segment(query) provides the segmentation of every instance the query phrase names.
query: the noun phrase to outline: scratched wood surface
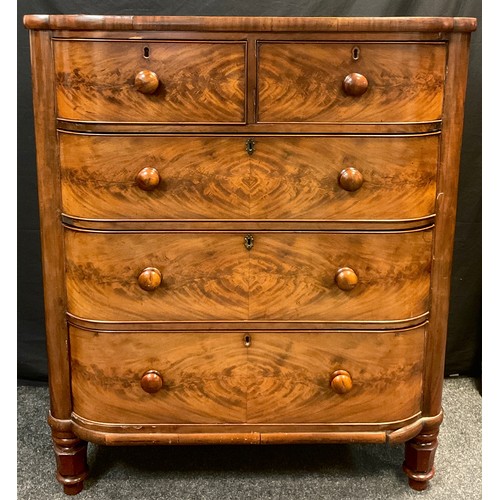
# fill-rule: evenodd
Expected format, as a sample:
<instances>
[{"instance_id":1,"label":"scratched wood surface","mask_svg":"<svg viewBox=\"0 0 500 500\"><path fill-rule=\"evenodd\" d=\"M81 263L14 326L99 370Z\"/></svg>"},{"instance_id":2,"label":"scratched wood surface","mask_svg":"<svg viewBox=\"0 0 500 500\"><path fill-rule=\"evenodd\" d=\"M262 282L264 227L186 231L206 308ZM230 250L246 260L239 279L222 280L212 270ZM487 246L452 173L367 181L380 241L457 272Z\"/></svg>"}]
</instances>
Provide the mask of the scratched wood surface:
<instances>
[{"instance_id":1,"label":"scratched wood surface","mask_svg":"<svg viewBox=\"0 0 500 500\"><path fill-rule=\"evenodd\" d=\"M167 42L147 43L143 42L54 41L54 50L58 117L66 119L129 122L243 122L245 103L245 44L241 42ZM135 75L143 70L150 70L156 73L160 81L157 91L150 95L141 94L134 86ZM149 57L145 59L143 51L146 44L149 49Z\"/></svg>"},{"instance_id":2,"label":"scratched wood surface","mask_svg":"<svg viewBox=\"0 0 500 500\"><path fill-rule=\"evenodd\" d=\"M342 137L314 136L254 137L254 153L249 156L245 150L246 136L199 137L153 136L102 136L59 133L63 213L84 218L149 219L318 219L325 220L408 219L424 217L434 213L435 184L439 147L439 135L400 137ZM347 167L357 168L364 178L361 188L354 192L343 190L338 180L340 172ZM152 191L141 190L135 180L137 173L148 166L157 169L161 178L160 184Z\"/></svg>"},{"instance_id":3,"label":"scratched wood surface","mask_svg":"<svg viewBox=\"0 0 500 500\"><path fill-rule=\"evenodd\" d=\"M411 417L420 410L422 367L424 351L424 327L401 333L312 333L278 334L269 332L252 334L250 346L245 346L243 332L213 333L94 333L70 327L73 402L75 414L97 422L146 424L157 423L276 423L387 422ZM340 367L352 375L353 389L345 394L336 394L330 386L331 374ZM141 377L149 370L156 370L164 381L157 393L147 394L141 387Z\"/></svg>"},{"instance_id":4,"label":"scratched wood surface","mask_svg":"<svg viewBox=\"0 0 500 500\"><path fill-rule=\"evenodd\" d=\"M254 247L249 252L244 245L244 233L165 233L107 234L76 232L68 229L65 234L68 311L81 318L100 320L132 321L233 320L381 321L406 319L425 313L428 308L432 231L378 234L290 233L254 233ZM138 285L138 277L144 268L156 267L164 277L161 285L153 291L145 291ZM334 279L337 269L348 266L353 269L360 281L349 293L340 289Z\"/></svg>"},{"instance_id":5,"label":"scratched wood surface","mask_svg":"<svg viewBox=\"0 0 500 500\"><path fill-rule=\"evenodd\" d=\"M423 121L440 119L442 113L446 57L446 44L350 43L343 44L331 43L260 43L258 53L258 121L263 122L354 122L365 121L386 122ZM360 73L368 79L368 90L363 95L356 97L346 95L342 87L344 78L350 73ZM359 47L359 60L352 60L352 49Z\"/></svg>"}]
</instances>

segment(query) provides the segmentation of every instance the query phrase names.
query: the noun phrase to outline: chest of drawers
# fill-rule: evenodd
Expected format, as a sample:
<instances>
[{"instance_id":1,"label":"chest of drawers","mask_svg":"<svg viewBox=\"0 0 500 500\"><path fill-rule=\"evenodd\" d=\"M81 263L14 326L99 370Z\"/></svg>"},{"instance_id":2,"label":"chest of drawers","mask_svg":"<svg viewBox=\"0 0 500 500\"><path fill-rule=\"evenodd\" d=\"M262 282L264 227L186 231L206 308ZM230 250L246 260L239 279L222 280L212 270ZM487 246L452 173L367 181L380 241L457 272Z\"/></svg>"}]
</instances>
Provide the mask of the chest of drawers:
<instances>
[{"instance_id":1,"label":"chest of drawers","mask_svg":"<svg viewBox=\"0 0 500 500\"><path fill-rule=\"evenodd\" d=\"M67 494L79 493L87 475L86 442L109 445L140 444L406 443L404 470L413 489L424 489L434 473L433 462L442 415L441 396L469 38L476 20L468 18L281 18L41 16L26 16L25 25L30 28L51 406L50 418L59 478Z\"/></svg>"}]
</instances>

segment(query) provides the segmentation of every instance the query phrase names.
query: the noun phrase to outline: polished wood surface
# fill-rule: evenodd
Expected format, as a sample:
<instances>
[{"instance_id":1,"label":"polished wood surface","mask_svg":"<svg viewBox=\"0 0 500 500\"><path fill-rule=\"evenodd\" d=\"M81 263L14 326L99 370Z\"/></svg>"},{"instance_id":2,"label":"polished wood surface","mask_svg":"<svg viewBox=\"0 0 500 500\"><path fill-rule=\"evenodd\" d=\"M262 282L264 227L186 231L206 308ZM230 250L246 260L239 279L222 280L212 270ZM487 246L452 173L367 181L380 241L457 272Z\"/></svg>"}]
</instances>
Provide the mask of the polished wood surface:
<instances>
[{"instance_id":1,"label":"polished wood surface","mask_svg":"<svg viewBox=\"0 0 500 500\"><path fill-rule=\"evenodd\" d=\"M179 422L189 423L244 422L250 423L383 422L407 418L419 411L421 391L421 375L424 353L424 329L420 328L405 332L369 333L295 333L288 335L266 332L252 334L252 346L245 346L242 333L128 333L116 334L88 332L71 327L70 333L72 363L74 410L79 416L99 422L132 423L137 424ZM353 379L352 391L337 394L330 386L332 373L346 367ZM141 386L144 372L152 368L163 375L164 385L156 392L148 395ZM112 355L120 351L120 359Z\"/></svg>"},{"instance_id":2,"label":"polished wood surface","mask_svg":"<svg viewBox=\"0 0 500 500\"><path fill-rule=\"evenodd\" d=\"M349 372L345 370L337 370L332 374L332 378L330 384L332 388L336 393L341 394L345 394L351 391L353 386L352 378Z\"/></svg>"},{"instance_id":3,"label":"polished wood surface","mask_svg":"<svg viewBox=\"0 0 500 500\"><path fill-rule=\"evenodd\" d=\"M51 407L50 418L59 480L68 494L79 493L87 475L86 440L104 444L261 444L359 442L406 443L405 469L411 488L423 490L434 473L433 462L442 415L441 398L469 40L477 20L469 18L317 18L34 15L23 18L30 28Z\"/></svg>"},{"instance_id":4,"label":"polished wood surface","mask_svg":"<svg viewBox=\"0 0 500 500\"><path fill-rule=\"evenodd\" d=\"M161 375L158 371L154 370L149 370L141 377L141 387L146 393L152 394L158 392L163 386L163 379Z\"/></svg>"},{"instance_id":5,"label":"polished wood surface","mask_svg":"<svg viewBox=\"0 0 500 500\"><path fill-rule=\"evenodd\" d=\"M63 210L68 215L86 218L111 219L250 219L271 220L275 219L362 220L393 220L424 217L434 213L436 174L439 150L439 135L393 136L341 136L254 136L254 151L251 156L245 151L246 136L133 136L87 135L59 133ZM136 182L137 172L154 168L161 179L153 192L144 192Z\"/></svg>"},{"instance_id":6,"label":"polished wood surface","mask_svg":"<svg viewBox=\"0 0 500 500\"><path fill-rule=\"evenodd\" d=\"M357 169L353 167L347 167L340 172L338 179L339 185L345 190L351 192L357 191L363 185L364 179L363 174Z\"/></svg>"},{"instance_id":7,"label":"polished wood surface","mask_svg":"<svg viewBox=\"0 0 500 500\"><path fill-rule=\"evenodd\" d=\"M419 491L425 490L428 486L429 480L433 478L435 473L433 464L438 443L437 437L439 432L439 428L435 428L431 430L423 432L417 436L405 443L405 460L402 468L408 477L409 486L413 489Z\"/></svg>"},{"instance_id":8,"label":"polished wood surface","mask_svg":"<svg viewBox=\"0 0 500 500\"><path fill-rule=\"evenodd\" d=\"M446 63L446 44L435 44L359 43L360 56L358 60L352 60L353 44L323 43L259 43L258 56L258 122L355 122L372 121L381 122L424 121L440 119L442 115L443 94ZM359 79L355 79L357 91L352 87L353 96L346 94L343 88L344 77L353 73L361 73L369 82L365 92L360 96L362 85Z\"/></svg>"},{"instance_id":9,"label":"polished wood surface","mask_svg":"<svg viewBox=\"0 0 500 500\"><path fill-rule=\"evenodd\" d=\"M87 460L87 442L82 440L72 432L71 421L55 419L50 414L49 418L56 462L57 471L56 475L57 479L63 486L64 493L68 495L75 495L82 491L85 479L88 477L89 471Z\"/></svg>"},{"instance_id":10,"label":"polished wood surface","mask_svg":"<svg viewBox=\"0 0 500 500\"><path fill-rule=\"evenodd\" d=\"M249 252L245 247L245 233L169 233L105 234L67 231L65 238L68 311L79 317L98 320L138 321L237 320L370 321L400 320L426 313L429 303L429 292L432 231L376 234L294 233L253 233L254 245ZM137 282L137 277L145 267L156 267L163 277L162 283L153 291L144 291ZM354 289L344 292L335 281L335 275L341 267L350 267L360 280Z\"/></svg>"},{"instance_id":11,"label":"polished wood surface","mask_svg":"<svg viewBox=\"0 0 500 500\"><path fill-rule=\"evenodd\" d=\"M44 294L44 307L51 413L58 418L65 419L70 417L72 405L71 401L69 357L67 346L68 331L66 321L64 317L67 310L64 267L64 243L63 230L59 218L61 203L61 187L57 173L58 153L54 123L55 119L54 76L52 66L53 61L50 32L30 32L30 41L33 93L34 117L40 224L40 232Z\"/></svg>"},{"instance_id":12,"label":"polished wood surface","mask_svg":"<svg viewBox=\"0 0 500 500\"><path fill-rule=\"evenodd\" d=\"M155 93L158 88L160 84L159 78L155 72L148 70L141 70L136 76L134 81L134 85L136 89L140 92L144 94L151 94Z\"/></svg>"},{"instance_id":13,"label":"polished wood surface","mask_svg":"<svg viewBox=\"0 0 500 500\"><path fill-rule=\"evenodd\" d=\"M369 83L367 79L364 75L357 73L351 73L345 77L342 84L344 91L347 95L356 97L363 95L367 91ZM359 50L356 46L356 48L352 50Z\"/></svg>"},{"instance_id":14,"label":"polished wood surface","mask_svg":"<svg viewBox=\"0 0 500 500\"><path fill-rule=\"evenodd\" d=\"M72 388L74 412L87 419L103 422L134 423L199 423L244 422L246 411L245 386L248 382L247 348L243 345L241 333L206 333L172 334L161 333L99 334L84 331L70 327L72 375ZM162 375L162 386L158 391L147 393L141 385L144 372L154 370ZM112 353L120 353L119 357Z\"/></svg>"},{"instance_id":15,"label":"polished wood surface","mask_svg":"<svg viewBox=\"0 0 500 500\"><path fill-rule=\"evenodd\" d=\"M341 290L345 291L349 291L353 289L358 285L359 279L355 272L351 268L347 267L343 267L338 269L336 273L334 278L337 285Z\"/></svg>"},{"instance_id":16,"label":"polished wood surface","mask_svg":"<svg viewBox=\"0 0 500 500\"><path fill-rule=\"evenodd\" d=\"M349 321L378 320L385 321L407 318L424 313L428 309L431 254L429 245L432 239L432 231L376 234L289 234L254 233L255 241L254 247L249 254L250 261L249 286L249 317L256 320L282 320ZM350 267L358 276L358 284L350 291L340 290L334 278L340 267Z\"/></svg>"},{"instance_id":17,"label":"polished wood surface","mask_svg":"<svg viewBox=\"0 0 500 500\"><path fill-rule=\"evenodd\" d=\"M436 201L438 216L436 237L433 242L432 289L432 301L431 334L427 339L428 358L425 369L425 388L423 400L424 411L428 414L437 414L442 403L442 390L445 360L447 331L454 245L460 163L461 143L463 126L465 97L467 81L468 61L470 39L468 36L454 35L451 40L449 51L449 68L447 80L444 114L446 121L442 138L438 176L438 195Z\"/></svg>"},{"instance_id":18,"label":"polished wood surface","mask_svg":"<svg viewBox=\"0 0 500 500\"><path fill-rule=\"evenodd\" d=\"M149 56L145 60L144 53L145 42L139 41L107 42L99 41L54 41L57 109L58 117L74 120L83 120L141 122L243 122L245 114L245 44L240 42L163 42L149 43ZM159 82L158 90L151 94L143 94L136 89L136 73L147 70L154 73ZM152 82L148 83L146 78L142 90L152 89Z\"/></svg>"},{"instance_id":19,"label":"polished wood surface","mask_svg":"<svg viewBox=\"0 0 500 500\"><path fill-rule=\"evenodd\" d=\"M151 191L157 188L161 181L161 177L157 169L153 167L143 167L138 173L135 178L135 182L139 188L145 191Z\"/></svg>"},{"instance_id":20,"label":"polished wood surface","mask_svg":"<svg viewBox=\"0 0 500 500\"><path fill-rule=\"evenodd\" d=\"M199 31L242 31L273 32L290 31L337 32L341 31L352 32L358 31L381 32L401 32L416 31L425 32L474 31L477 26L477 19L467 17L308 17L269 17L203 16L130 16L68 15L48 15L34 14L24 16L24 25L30 29L97 30L122 30ZM349 33L349 36L355 38L355 34Z\"/></svg>"},{"instance_id":21,"label":"polished wood surface","mask_svg":"<svg viewBox=\"0 0 500 500\"><path fill-rule=\"evenodd\" d=\"M152 291L157 289L161 285L163 277L161 272L157 268L153 267L147 267L141 271L137 279L139 285L143 290L148 291Z\"/></svg>"}]
</instances>

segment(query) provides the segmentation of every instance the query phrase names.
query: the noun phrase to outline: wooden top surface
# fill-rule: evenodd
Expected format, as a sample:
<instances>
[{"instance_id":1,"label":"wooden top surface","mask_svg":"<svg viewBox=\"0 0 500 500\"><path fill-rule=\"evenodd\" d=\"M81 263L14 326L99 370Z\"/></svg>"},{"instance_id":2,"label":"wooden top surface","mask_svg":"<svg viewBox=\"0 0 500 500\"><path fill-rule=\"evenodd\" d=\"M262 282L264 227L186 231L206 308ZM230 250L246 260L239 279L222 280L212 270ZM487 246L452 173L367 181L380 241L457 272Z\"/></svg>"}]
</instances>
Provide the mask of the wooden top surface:
<instances>
[{"instance_id":1,"label":"wooden top surface","mask_svg":"<svg viewBox=\"0 0 500 500\"><path fill-rule=\"evenodd\" d=\"M244 17L222 16L120 16L67 15L25 15L24 20L25 28L43 30L121 30L186 31L238 31L276 32L291 31L331 32L409 32L422 31L429 32L474 31L477 26L476 18L454 17Z\"/></svg>"}]
</instances>

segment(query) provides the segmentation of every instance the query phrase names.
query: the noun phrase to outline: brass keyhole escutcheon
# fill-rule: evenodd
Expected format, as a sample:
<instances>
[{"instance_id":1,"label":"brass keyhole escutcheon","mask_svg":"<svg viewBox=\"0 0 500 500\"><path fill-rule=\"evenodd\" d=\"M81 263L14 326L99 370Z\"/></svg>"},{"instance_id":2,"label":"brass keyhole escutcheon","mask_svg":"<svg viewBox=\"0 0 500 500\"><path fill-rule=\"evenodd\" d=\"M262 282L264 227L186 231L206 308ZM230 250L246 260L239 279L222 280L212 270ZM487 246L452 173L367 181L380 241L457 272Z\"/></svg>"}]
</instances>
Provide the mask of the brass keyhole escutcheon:
<instances>
[{"instance_id":1,"label":"brass keyhole escutcheon","mask_svg":"<svg viewBox=\"0 0 500 500\"><path fill-rule=\"evenodd\" d=\"M250 347L251 343L251 336L249 334L245 334L247 335L244 335L243 339L245 347Z\"/></svg>"},{"instance_id":2,"label":"brass keyhole escutcheon","mask_svg":"<svg viewBox=\"0 0 500 500\"><path fill-rule=\"evenodd\" d=\"M254 244L254 239L253 235L250 234L246 234L244 238L244 242L245 248L249 251L253 248Z\"/></svg>"},{"instance_id":3,"label":"brass keyhole escutcheon","mask_svg":"<svg viewBox=\"0 0 500 500\"><path fill-rule=\"evenodd\" d=\"M255 142L253 138L251 138L246 141L246 152L250 155L252 155L254 153L255 149Z\"/></svg>"}]
</instances>

